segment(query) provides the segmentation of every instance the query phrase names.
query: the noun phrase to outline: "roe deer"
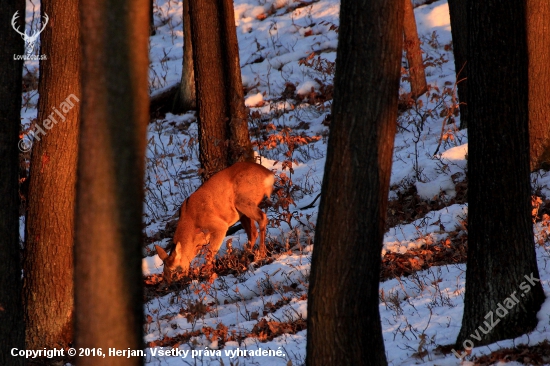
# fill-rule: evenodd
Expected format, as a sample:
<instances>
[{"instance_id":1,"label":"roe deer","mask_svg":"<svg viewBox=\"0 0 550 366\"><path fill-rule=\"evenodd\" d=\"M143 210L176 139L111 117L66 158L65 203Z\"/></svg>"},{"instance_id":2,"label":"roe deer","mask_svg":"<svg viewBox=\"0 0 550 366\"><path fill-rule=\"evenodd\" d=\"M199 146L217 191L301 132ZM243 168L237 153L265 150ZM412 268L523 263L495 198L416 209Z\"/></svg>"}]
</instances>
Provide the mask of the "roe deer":
<instances>
[{"instance_id":1,"label":"roe deer","mask_svg":"<svg viewBox=\"0 0 550 366\"><path fill-rule=\"evenodd\" d=\"M259 223L260 235L259 251L265 254L265 237L267 221L266 215L258 206L265 196L269 198L272 192L274 183L274 173L266 168L256 163L239 162L215 174L184 201L181 207L179 220L174 237L175 246L169 256L160 246L155 246L158 254L164 265L164 278L170 283L172 271L180 267L183 271L187 271L191 262L198 253L202 245L209 240L209 250L215 255L219 249L229 227L240 220L248 238L248 246L252 249L258 236L254 221Z\"/></svg>"}]
</instances>

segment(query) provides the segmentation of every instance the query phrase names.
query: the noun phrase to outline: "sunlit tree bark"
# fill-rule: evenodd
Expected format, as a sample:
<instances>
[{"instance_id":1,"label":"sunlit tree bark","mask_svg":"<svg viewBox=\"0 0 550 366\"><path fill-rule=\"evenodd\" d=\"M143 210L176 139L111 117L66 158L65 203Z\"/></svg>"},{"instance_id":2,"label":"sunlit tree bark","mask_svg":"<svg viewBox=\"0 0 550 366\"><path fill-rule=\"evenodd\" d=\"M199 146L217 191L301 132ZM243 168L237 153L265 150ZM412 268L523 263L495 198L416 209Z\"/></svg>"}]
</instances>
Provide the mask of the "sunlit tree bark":
<instances>
[{"instance_id":1,"label":"sunlit tree bark","mask_svg":"<svg viewBox=\"0 0 550 366\"><path fill-rule=\"evenodd\" d=\"M189 0L190 18L194 65L196 94L199 120L199 127L200 161L206 178L238 161L253 161L253 154L249 136L246 110L244 103L237 39L235 25L233 4L231 0Z\"/></svg>"},{"instance_id":2,"label":"sunlit tree bark","mask_svg":"<svg viewBox=\"0 0 550 366\"><path fill-rule=\"evenodd\" d=\"M26 331L27 349L48 349L69 347L73 340L73 256L74 234L74 211L81 89L79 77L80 71L80 26L77 2L64 3L50 0L42 0L41 5L42 20L47 16L51 19L41 34L41 53L48 57L40 63L38 115L31 157L24 265L24 292Z\"/></svg>"},{"instance_id":3,"label":"sunlit tree bark","mask_svg":"<svg viewBox=\"0 0 550 366\"><path fill-rule=\"evenodd\" d=\"M548 24L550 17L550 2L543 0L527 0L527 32L529 59L529 123L530 145L530 165L531 171L540 168L550 169L550 101L549 97L550 91L550 28Z\"/></svg>"},{"instance_id":4,"label":"sunlit tree bark","mask_svg":"<svg viewBox=\"0 0 550 366\"><path fill-rule=\"evenodd\" d=\"M420 42L417 30L416 21L411 0L404 0L404 20L403 24L404 34L404 46L408 63L411 92L411 97L415 99L427 91L427 85L422 56L422 51L420 47Z\"/></svg>"}]
</instances>

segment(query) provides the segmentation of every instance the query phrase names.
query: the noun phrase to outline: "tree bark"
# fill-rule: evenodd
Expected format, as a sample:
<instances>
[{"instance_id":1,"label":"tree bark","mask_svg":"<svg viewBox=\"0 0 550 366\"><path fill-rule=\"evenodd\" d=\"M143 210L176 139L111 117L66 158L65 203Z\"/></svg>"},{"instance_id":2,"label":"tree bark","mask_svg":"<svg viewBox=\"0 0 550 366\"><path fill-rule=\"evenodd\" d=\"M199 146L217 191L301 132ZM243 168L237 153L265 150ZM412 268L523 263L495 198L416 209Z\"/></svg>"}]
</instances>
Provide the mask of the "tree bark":
<instances>
[{"instance_id":1,"label":"tree bark","mask_svg":"<svg viewBox=\"0 0 550 366\"><path fill-rule=\"evenodd\" d=\"M540 282L526 278L539 278L534 246L531 217L530 194L528 108L528 52L526 38L525 2L490 0L482 1L470 0L468 4L469 14L468 58L469 62L469 111L471 119L477 121L468 128L469 149L468 168L469 183L468 256L466 276L466 287L462 325L457 341L457 347L464 348L489 344L504 339L513 338L530 331L537 325L537 313L545 298ZM506 306L508 314L501 317L497 311L507 300L516 296L517 300ZM481 340L472 339L471 334L480 334ZM487 317L490 312L494 317L494 323Z\"/></svg>"},{"instance_id":2,"label":"tree bark","mask_svg":"<svg viewBox=\"0 0 550 366\"><path fill-rule=\"evenodd\" d=\"M78 170L76 218L75 265L76 346L85 348L101 347L105 353L109 348L138 350L143 348L143 300L141 262L143 186L146 134L149 112L148 79L148 0L81 0L80 14L82 23L83 60L82 69L82 116ZM142 365L143 357L82 357L77 360L78 365L107 365Z\"/></svg>"},{"instance_id":3,"label":"tree bark","mask_svg":"<svg viewBox=\"0 0 550 366\"><path fill-rule=\"evenodd\" d=\"M458 94L460 115L460 129L468 128L468 102L467 97L468 93L467 72L467 64L466 53L468 32L467 15L467 0L448 0L453 44L453 50Z\"/></svg>"},{"instance_id":4,"label":"tree bark","mask_svg":"<svg viewBox=\"0 0 550 366\"><path fill-rule=\"evenodd\" d=\"M218 19L218 2L210 0L189 0L191 30L194 64L199 125L199 157L203 170L203 178L207 179L217 172L229 166L227 143L228 138L226 125L228 117L227 112L227 105L225 99L225 81L222 57L221 31Z\"/></svg>"},{"instance_id":5,"label":"tree bark","mask_svg":"<svg viewBox=\"0 0 550 366\"><path fill-rule=\"evenodd\" d=\"M529 114L530 148L530 167L531 171L539 168L550 169L550 126L548 118L550 114L550 102L548 98L550 85L550 70L548 66L550 62L550 29L548 25L548 19L550 19L550 2L541 0L527 0L527 34L529 58Z\"/></svg>"},{"instance_id":6,"label":"tree bark","mask_svg":"<svg viewBox=\"0 0 550 366\"><path fill-rule=\"evenodd\" d=\"M25 11L25 2L20 0L0 1L0 36L0 101L0 166L0 278L3 279L0 284L0 365L24 365L24 359L20 357L11 357L11 348L25 349L25 339L24 316L21 298L22 292L21 269L19 237L19 151L17 147L20 128L21 95L22 91L22 74L23 60L15 61L12 56L24 54L23 40L11 27L11 19L16 11L23 15ZM24 27L24 21L18 22Z\"/></svg>"},{"instance_id":7,"label":"tree bark","mask_svg":"<svg viewBox=\"0 0 550 366\"><path fill-rule=\"evenodd\" d=\"M40 62L40 70L38 114L31 157L24 265L24 293L26 329L26 344L28 349L65 348L73 341L73 253L74 231L74 207L76 176L78 134L81 92L79 78L80 64L79 16L77 3L63 4L57 1L43 0L41 4L42 17L47 14L51 22L44 29L41 35L41 53L49 58Z\"/></svg>"},{"instance_id":8,"label":"tree bark","mask_svg":"<svg viewBox=\"0 0 550 366\"><path fill-rule=\"evenodd\" d=\"M196 100L195 83L192 42L189 8L189 0L183 0L183 16L184 38L183 67L182 65L182 76L179 90L175 97L172 113L182 113L187 111L196 109L197 105Z\"/></svg>"},{"instance_id":9,"label":"tree bark","mask_svg":"<svg viewBox=\"0 0 550 366\"><path fill-rule=\"evenodd\" d=\"M229 107L229 164L231 165L237 162L247 161L254 162L254 157L248 127L248 114L244 102L244 92L243 88L239 54L238 40L237 40L233 0L219 0L221 12L220 21L222 28L223 39L222 46L224 46L223 53L225 58L224 62L226 78L226 102Z\"/></svg>"},{"instance_id":10,"label":"tree bark","mask_svg":"<svg viewBox=\"0 0 550 366\"><path fill-rule=\"evenodd\" d=\"M334 102L320 208L316 231L309 290L308 311L307 365L387 365L378 306L378 293L381 247L383 237L392 160L393 141L396 131L397 101L403 40L403 2L389 2L385 0L342 0L340 11L340 31L336 65Z\"/></svg>"},{"instance_id":11,"label":"tree bark","mask_svg":"<svg viewBox=\"0 0 550 366\"><path fill-rule=\"evenodd\" d=\"M225 0L189 0L192 45L193 51L196 93L199 121L200 162L204 170L203 177L207 179L217 172L237 161L253 161L253 154L248 133L244 103L234 16L233 4Z\"/></svg>"},{"instance_id":12,"label":"tree bark","mask_svg":"<svg viewBox=\"0 0 550 366\"><path fill-rule=\"evenodd\" d=\"M150 35L152 36L156 35L156 31L154 21L154 0L150 0L149 5L150 26Z\"/></svg>"},{"instance_id":13,"label":"tree bark","mask_svg":"<svg viewBox=\"0 0 550 366\"><path fill-rule=\"evenodd\" d=\"M421 49L413 7L411 0L404 0L404 15L403 28L405 49L409 68L409 79L411 90L411 98L416 99L427 91L427 85L424 68Z\"/></svg>"}]
</instances>

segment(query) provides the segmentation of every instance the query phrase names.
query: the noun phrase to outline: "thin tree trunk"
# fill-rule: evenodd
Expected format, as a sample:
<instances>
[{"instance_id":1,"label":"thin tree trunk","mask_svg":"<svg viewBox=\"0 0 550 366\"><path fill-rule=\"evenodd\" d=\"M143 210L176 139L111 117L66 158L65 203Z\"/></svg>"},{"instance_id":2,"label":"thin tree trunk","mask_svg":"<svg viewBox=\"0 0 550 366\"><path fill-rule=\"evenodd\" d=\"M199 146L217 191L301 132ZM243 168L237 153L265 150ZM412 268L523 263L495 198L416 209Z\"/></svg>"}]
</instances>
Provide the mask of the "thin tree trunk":
<instances>
[{"instance_id":1,"label":"thin tree trunk","mask_svg":"<svg viewBox=\"0 0 550 366\"><path fill-rule=\"evenodd\" d=\"M550 62L550 28L548 24L550 17L550 2L543 0L527 0L527 32L529 59L529 119L530 141L530 171L540 168L550 169L550 125L549 121L550 111L550 70L549 66Z\"/></svg>"},{"instance_id":2,"label":"thin tree trunk","mask_svg":"<svg viewBox=\"0 0 550 366\"><path fill-rule=\"evenodd\" d=\"M457 86L457 91L460 104L459 106L460 112L460 129L468 128L468 102L467 97L468 93L467 72L467 60L466 55L468 34L467 13L467 0L448 0L453 44L453 49Z\"/></svg>"},{"instance_id":3,"label":"thin tree trunk","mask_svg":"<svg viewBox=\"0 0 550 366\"><path fill-rule=\"evenodd\" d=\"M308 305L307 365L387 365L378 305L380 259L391 170L393 143L396 130L397 102L403 34L403 2L389 2L385 0L342 0L340 11L340 31L336 65L334 102L320 208L313 253Z\"/></svg>"},{"instance_id":4,"label":"thin tree trunk","mask_svg":"<svg viewBox=\"0 0 550 366\"><path fill-rule=\"evenodd\" d=\"M81 92L79 79L80 65L80 49L78 4L44 0L41 3L42 16L48 15L52 22L45 27L41 35L41 54L45 54L49 59L40 62L40 70L38 115L31 158L24 265L24 293L26 329L26 344L28 349L35 349L68 347L73 340L73 268L74 212L79 117Z\"/></svg>"},{"instance_id":5,"label":"thin tree trunk","mask_svg":"<svg viewBox=\"0 0 550 366\"><path fill-rule=\"evenodd\" d=\"M24 316L21 298L22 290L19 237L19 175L19 152L17 148L20 125L21 98L22 88L22 71L23 61L13 61L13 55L20 55L24 54L23 40L11 27L11 18L17 10L20 14L24 14L26 2L18 0L8 0L0 2L0 36L0 104L0 279L0 315L0 365L24 365L24 358L11 356L11 348L25 349ZM24 26L24 22L20 19L19 25Z\"/></svg>"},{"instance_id":6,"label":"thin tree trunk","mask_svg":"<svg viewBox=\"0 0 550 366\"><path fill-rule=\"evenodd\" d=\"M424 68L421 49L413 7L411 0L404 0L404 20L403 24L405 49L409 68L409 73L411 92L411 98L416 99L427 91L427 85Z\"/></svg>"},{"instance_id":7,"label":"thin tree trunk","mask_svg":"<svg viewBox=\"0 0 550 366\"><path fill-rule=\"evenodd\" d=\"M151 36L156 35L156 31L154 21L154 0L150 0L149 10L150 20L150 34Z\"/></svg>"},{"instance_id":8,"label":"thin tree trunk","mask_svg":"<svg viewBox=\"0 0 550 366\"><path fill-rule=\"evenodd\" d=\"M466 289L462 325L457 341L457 347L469 349L474 346L486 345L503 339L513 338L530 331L538 324L537 313L545 298L539 278L533 239L530 202L528 102L528 52L526 38L525 2L492 0L479 1L469 0L469 20L468 56L469 64L469 115L476 122L468 127L469 150L468 167L469 184L468 257L466 276ZM480 334L481 339L474 339L472 335ZM489 312L494 318L489 319Z\"/></svg>"},{"instance_id":9,"label":"thin tree trunk","mask_svg":"<svg viewBox=\"0 0 550 366\"><path fill-rule=\"evenodd\" d=\"M193 110L197 108L196 100L195 83L192 42L189 8L189 0L183 0L183 16L184 38L184 46L183 59L182 76L179 90L175 97L172 113L182 113L189 110Z\"/></svg>"},{"instance_id":10,"label":"thin tree trunk","mask_svg":"<svg viewBox=\"0 0 550 366\"><path fill-rule=\"evenodd\" d=\"M86 348L101 347L104 353L110 348L135 350L143 348L143 298L141 264L143 185L146 130L149 115L148 78L148 0L81 0L82 40L83 44L82 89L83 96L77 190L75 262L76 346ZM82 357L77 360L78 365L107 365L142 365L143 357L108 357L99 359L95 357Z\"/></svg>"}]
</instances>

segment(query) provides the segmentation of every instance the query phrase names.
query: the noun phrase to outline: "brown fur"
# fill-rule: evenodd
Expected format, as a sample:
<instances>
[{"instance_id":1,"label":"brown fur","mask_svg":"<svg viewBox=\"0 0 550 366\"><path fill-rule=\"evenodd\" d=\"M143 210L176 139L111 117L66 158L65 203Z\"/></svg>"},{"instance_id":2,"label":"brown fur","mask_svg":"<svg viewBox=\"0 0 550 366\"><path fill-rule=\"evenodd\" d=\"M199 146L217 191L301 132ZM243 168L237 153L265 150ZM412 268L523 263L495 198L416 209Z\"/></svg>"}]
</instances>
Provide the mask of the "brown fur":
<instances>
[{"instance_id":1,"label":"brown fur","mask_svg":"<svg viewBox=\"0 0 550 366\"><path fill-rule=\"evenodd\" d=\"M273 189L274 173L259 164L244 162L240 162L219 172L213 176L196 191L184 201L181 208L179 221L174 238L175 247L169 255L160 247L156 245L157 253L164 263L164 277L169 283L172 271L180 267L183 271L187 271L191 262L198 253L202 245L209 240L209 250L215 255L218 251L229 227L240 220L247 234L249 248L253 247L258 236L255 223L258 222L260 230L260 242L259 249L261 253L265 253L265 236L267 221L266 215L258 206L265 196L269 197Z\"/></svg>"}]
</instances>

